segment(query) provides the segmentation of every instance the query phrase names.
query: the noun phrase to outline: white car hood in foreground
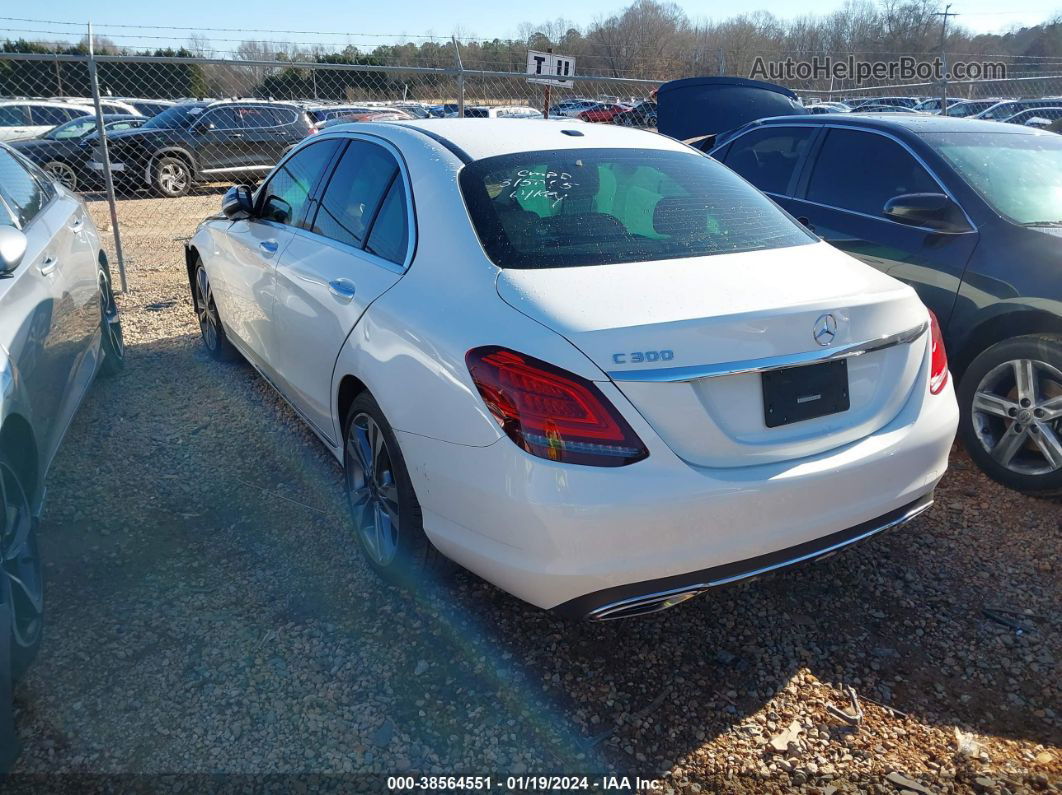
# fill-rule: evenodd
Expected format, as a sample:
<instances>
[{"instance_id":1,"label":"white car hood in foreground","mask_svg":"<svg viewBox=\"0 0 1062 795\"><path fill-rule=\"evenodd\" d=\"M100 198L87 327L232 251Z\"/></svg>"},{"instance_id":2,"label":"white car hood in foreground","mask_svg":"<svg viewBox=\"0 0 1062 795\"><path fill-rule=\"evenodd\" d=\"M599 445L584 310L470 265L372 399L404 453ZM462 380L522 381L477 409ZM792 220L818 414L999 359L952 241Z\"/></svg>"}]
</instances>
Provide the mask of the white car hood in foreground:
<instances>
[{"instance_id":1,"label":"white car hood in foreground","mask_svg":"<svg viewBox=\"0 0 1062 795\"><path fill-rule=\"evenodd\" d=\"M749 374L665 383L624 381L652 369L704 366L822 350L812 335L817 318L828 312L838 320L832 347L874 340L925 324L928 315L912 289L823 243L770 250L655 262L533 270L506 269L500 273L497 286L502 300L568 339L617 382L618 386L675 452L692 463L707 466L742 466L807 456L857 440L881 428L899 413L920 377L928 337L849 360L850 410L771 429L764 426L761 375Z\"/></svg>"}]
</instances>

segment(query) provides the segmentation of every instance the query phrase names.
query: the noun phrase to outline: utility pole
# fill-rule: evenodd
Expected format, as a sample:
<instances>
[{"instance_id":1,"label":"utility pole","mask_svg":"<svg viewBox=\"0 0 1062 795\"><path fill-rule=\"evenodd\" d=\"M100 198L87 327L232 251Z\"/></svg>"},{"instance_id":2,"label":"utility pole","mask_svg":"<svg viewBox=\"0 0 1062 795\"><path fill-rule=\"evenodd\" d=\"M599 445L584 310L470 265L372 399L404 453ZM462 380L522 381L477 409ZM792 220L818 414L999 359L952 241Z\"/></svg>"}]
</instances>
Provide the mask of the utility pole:
<instances>
[{"instance_id":1,"label":"utility pole","mask_svg":"<svg viewBox=\"0 0 1062 795\"><path fill-rule=\"evenodd\" d=\"M948 116L947 93L947 79L948 71L946 49L946 31L948 19L950 17L958 16L958 14L949 12L953 4L949 3L945 6L945 12L936 12L934 15L942 17L942 24L940 46L941 56L941 60L943 67L943 73L941 81L941 115Z\"/></svg>"},{"instance_id":2,"label":"utility pole","mask_svg":"<svg viewBox=\"0 0 1062 795\"><path fill-rule=\"evenodd\" d=\"M454 33L452 40L455 56L457 72L458 96L458 118L464 118L465 104L465 95L464 72L459 43Z\"/></svg>"}]
</instances>

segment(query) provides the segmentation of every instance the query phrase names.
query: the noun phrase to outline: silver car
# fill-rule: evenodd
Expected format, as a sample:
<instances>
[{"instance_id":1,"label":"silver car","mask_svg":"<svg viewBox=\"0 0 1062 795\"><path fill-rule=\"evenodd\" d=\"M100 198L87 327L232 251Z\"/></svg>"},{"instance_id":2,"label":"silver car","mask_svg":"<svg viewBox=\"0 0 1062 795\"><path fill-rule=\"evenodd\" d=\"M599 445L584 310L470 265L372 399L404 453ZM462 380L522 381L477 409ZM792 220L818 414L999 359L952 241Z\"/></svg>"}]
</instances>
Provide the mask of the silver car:
<instances>
[{"instance_id":1,"label":"silver car","mask_svg":"<svg viewBox=\"0 0 1062 795\"><path fill-rule=\"evenodd\" d=\"M0 627L10 625L11 667L17 678L34 657L41 637L43 598L41 567L36 540L36 525L43 501L45 476L66 429L97 372L116 373L124 364L123 337L106 259L97 232L82 201L8 146L0 144L0 611Z\"/></svg>"}]
</instances>

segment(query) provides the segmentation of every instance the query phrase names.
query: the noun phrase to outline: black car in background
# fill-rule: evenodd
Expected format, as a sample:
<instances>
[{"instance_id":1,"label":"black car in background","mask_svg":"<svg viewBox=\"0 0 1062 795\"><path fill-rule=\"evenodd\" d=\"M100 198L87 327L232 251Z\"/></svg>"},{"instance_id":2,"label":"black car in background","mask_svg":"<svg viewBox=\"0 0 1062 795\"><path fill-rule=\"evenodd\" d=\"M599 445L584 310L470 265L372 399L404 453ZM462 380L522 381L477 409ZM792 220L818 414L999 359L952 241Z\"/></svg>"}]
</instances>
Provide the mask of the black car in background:
<instances>
[{"instance_id":1,"label":"black car in background","mask_svg":"<svg viewBox=\"0 0 1062 795\"><path fill-rule=\"evenodd\" d=\"M1019 491L1042 495L1062 493L1062 137L1022 126L927 115L852 114L823 116L802 115L762 119L717 137L712 155L750 181L825 240L914 287L941 322L962 413L959 433L972 457L992 478Z\"/></svg>"},{"instance_id":2,"label":"black car in background","mask_svg":"<svg viewBox=\"0 0 1062 795\"><path fill-rule=\"evenodd\" d=\"M287 151L314 131L313 122L303 107L295 103L256 100L189 101L176 105L149 119L138 129L119 132L108 136L111 171L116 182L128 189L147 187L164 198L185 195L194 183L213 180L245 180L267 173ZM90 166L103 173L102 149L96 146Z\"/></svg>"},{"instance_id":3,"label":"black car in background","mask_svg":"<svg viewBox=\"0 0 1062 795\"><path fill-rule=\"evenodd\" d=\"M40 167L70 190L78 190L99 183L98 174L86 166L92 152L92 147L97 138L97 124L95 116L83 116L61 124L36 138L12 142L11 146ZM146 117L120 114L104 114L103 119L108 133L137 128L147 121Z\"/></svg>"},{"instance_id":4,"label":"black car in background","mask_svg":"<svg viewBox=\"0 0 1062 795\"><path fill-rule=\"evenodd\" d=\"M638 103L631 109L618 114L613 119L613 123L624 126L656 128L657 124L657 107L655 101L645 100Z\"/></svg>"}]
</instances>

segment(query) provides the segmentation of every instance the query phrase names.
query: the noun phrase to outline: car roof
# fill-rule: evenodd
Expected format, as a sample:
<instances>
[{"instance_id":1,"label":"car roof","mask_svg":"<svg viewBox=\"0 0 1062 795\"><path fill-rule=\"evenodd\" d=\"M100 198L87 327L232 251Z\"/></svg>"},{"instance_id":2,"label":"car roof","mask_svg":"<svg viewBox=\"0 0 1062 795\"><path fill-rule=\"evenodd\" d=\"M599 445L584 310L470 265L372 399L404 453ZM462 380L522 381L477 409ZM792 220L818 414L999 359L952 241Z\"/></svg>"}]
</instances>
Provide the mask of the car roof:
<instances>
[{"instance_id":1,"label":"car roof","mask_svg":"<svg viewBox=\"0 0 1062 795\"><path fill-rule=\"evenodd\" d=\"M690 151L684 144L662 135L634 128L610 125L588 125L565 119L478 119L473 121L458 118L454 119L421 119L359 124L350 128L359 132L376 131L389 139L401 128L412 128L422 132L451 151L455 148L473 161L493 156L542 150L594 148L650 148L677 151Z\"/></svg>"},{"instance_id":2,"label":"car roof","mask_svg":"<svg viewBox=\"0 0 1062 795\"><path fill-rule=\"evenodd\" d=\"M52 100L30 99L12 99L10 100L0 100L0 105L35 105L60 108L71 108L82 109L86 108L86 104Z\"/></svg>"},{"instance_id":3,"label":"car roof","mask_svg":"<svg viewBox=\"0 0 1062 795\"><path fill-rule=\"evenodd\" d=\"M896 132L905 132L917 135L929 133L967 132L1003 133L1023 133L1023 128L1012 125L1006 125L993 121L931 115L920 115L905 113L861 113L856 111L846 114L816 115L812 114L776 117L761 120L764 125L807 123L872 128Z\"/></svg>"}]
</instances>

